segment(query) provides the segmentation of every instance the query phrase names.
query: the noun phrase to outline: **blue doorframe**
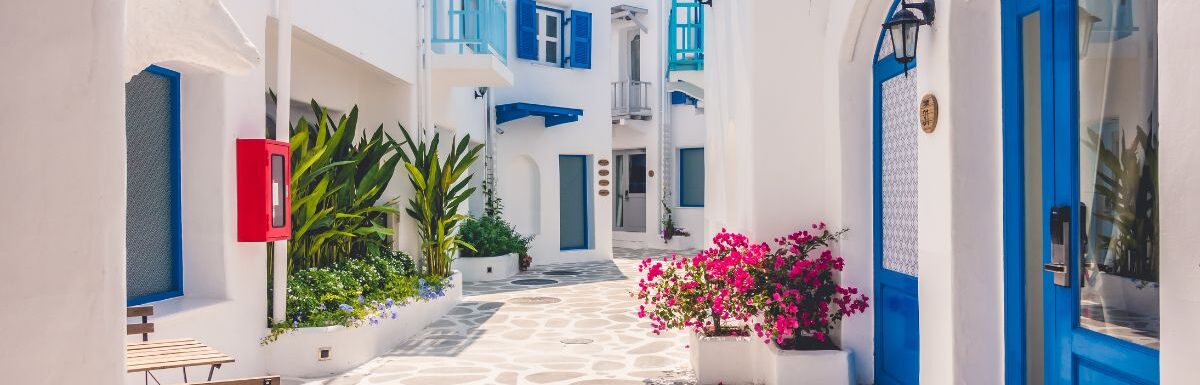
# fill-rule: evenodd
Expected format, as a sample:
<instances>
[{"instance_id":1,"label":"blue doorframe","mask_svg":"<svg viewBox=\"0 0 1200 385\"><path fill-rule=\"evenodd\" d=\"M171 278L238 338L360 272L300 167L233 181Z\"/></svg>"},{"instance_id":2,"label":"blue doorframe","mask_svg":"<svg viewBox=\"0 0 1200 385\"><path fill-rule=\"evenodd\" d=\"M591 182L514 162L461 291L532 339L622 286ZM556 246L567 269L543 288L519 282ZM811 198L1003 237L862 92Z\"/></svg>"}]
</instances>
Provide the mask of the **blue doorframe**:
<instances>
[{"instance_id":1,"label":"blue doorframe","mask_svg":"<svg viewBox=\"0 0 1200 385\"><path fill-rule=\"evenodd\" d=\"M1116 339L1079 326L1080 271L1072 267L1068 280L1070 287L1054 285L1052 274L1043 271L1040 277L1026 277L1025 155L1026 151L1040 151L1042 162L1042 239L1049 240L1050 207L1067 207L1073 218L1068 237L1073 240L1080 240L1079 205L1079 99L1077 3L1073 1L1015 0L1002 3L1001 28L1002 34L1004 227L1005 384L1017 385L1033 382L1026 374L1028 359L1026 342L1027 324L1025 284L1027 279L1038 279L1043 289L1045 384L1157 384L1159 380L1159 352L1155 350ZM1039 11L1040 40L1041 134L1041 148L1025 149L1025 111L1024 88L1022 19ZM1070 242L1068 266L1079 266L1079 242ZM1050 244L1047 240L1041 247L1043 264L1050 262Z\"/></svg>"},{"instance_id":2,"label":"blue doorframe","mask_svg":"<svg viewBox=\"0 0 1200 385\"><path fill-rule=\"evenodd\" d=\"M873 139L872 143L873 165L873 234L875 311L874 362L875 382L880 385L916 385L919 381L919 323L916 273L909 275L884 268L883 167L883 88L886 81L901 76L909 76L904 66L891 55L879 59L882 48L891 43L882 27L872 59L873 63ZM888 9L888 20L901 0L895 0ZM913 61L908 68L915 69L917 61ZM913 110L917 107L914 99Z\"/></svg>"}]
</instances>

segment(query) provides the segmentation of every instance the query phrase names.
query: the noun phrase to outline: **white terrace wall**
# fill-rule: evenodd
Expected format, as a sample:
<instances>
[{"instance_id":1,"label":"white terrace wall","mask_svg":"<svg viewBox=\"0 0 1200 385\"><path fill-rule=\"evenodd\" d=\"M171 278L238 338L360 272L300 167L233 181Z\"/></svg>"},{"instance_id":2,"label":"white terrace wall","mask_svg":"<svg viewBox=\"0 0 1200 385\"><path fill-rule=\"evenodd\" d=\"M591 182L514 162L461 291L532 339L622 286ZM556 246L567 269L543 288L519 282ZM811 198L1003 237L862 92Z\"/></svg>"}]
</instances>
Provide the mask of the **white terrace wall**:
<instances>
[{"instance_id":1,"label":"white terrace wall","mask_svg":"<svg viewBox=\"0 0 1200 385\"><path fill-rule=\"evenodd\" d=\"M118 0L33 1L0 3L0 49L13 59L0 62L0 102L9 109L0 119L0 131L7 139L0 142L0 177L6 184L0 200L0 288L1 326L0 337L10 349L0 361L0 383L29 385L79 383L114 385L123 381L123 345L125 265L125 161L123 61L125 1Z\"/></svg>"},{"instance_id":2,"label":"white terrace wall","mask_svg":"<svg viewBox=\"0 0 1200 385\"><path fill-rule=\"evenodd\" d=\"M505 134L495 135L498 187L506 205L506 215L522 219L516 222L519 232L536 235L531 251L535 265L587 260L602 260L611 258L612 196L599 197L598 159L611 159L612 137L610 102L611 63L600 55L593 54L592 69L577 69L553 67L515 58L515 34L509 33L510 55L508 65L515 75L515 86L494 89L496 105L521 102L584 109L579 121L546 128L541 117L523 118L498 126ZM592 241L588 250L559 251L559 154L589 155L590 187L589 204ZM609 40L611 24L608 17L613 1L575 0L552 2L562 7L590 12L593 16L593 53L610 52ZM509 27L515 26L515 2L509 1ZM532 161L535 173L531 173L527 161Z\"/></svg>"}]
</instances>

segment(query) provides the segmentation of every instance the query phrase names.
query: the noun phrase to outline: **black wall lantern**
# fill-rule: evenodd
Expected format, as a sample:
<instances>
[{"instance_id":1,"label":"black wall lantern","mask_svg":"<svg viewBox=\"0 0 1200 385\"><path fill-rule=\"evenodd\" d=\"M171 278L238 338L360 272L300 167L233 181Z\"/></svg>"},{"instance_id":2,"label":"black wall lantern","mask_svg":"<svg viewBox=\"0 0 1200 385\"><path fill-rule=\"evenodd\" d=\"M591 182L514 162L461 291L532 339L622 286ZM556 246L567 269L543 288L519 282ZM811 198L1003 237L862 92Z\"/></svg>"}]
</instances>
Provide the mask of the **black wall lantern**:
<instances>
[{"instance_id":1,"label":"black wall lantern","mask_svg":"<svg viewBox=\"0 0 1200 385\"><path fill-rule=\"evenodd\" d=\"M935 12L934 0L925 0L921 3L909 3L905 0L901 0L901 9L894 14L890 20L883 24L883 27L889 30L896 60L904 65L906 75L909 63L913 61L916 56L919 26L932 24ZM909 9L914 9L921 12L920 18Z\"/></svg>"}]
</instances>

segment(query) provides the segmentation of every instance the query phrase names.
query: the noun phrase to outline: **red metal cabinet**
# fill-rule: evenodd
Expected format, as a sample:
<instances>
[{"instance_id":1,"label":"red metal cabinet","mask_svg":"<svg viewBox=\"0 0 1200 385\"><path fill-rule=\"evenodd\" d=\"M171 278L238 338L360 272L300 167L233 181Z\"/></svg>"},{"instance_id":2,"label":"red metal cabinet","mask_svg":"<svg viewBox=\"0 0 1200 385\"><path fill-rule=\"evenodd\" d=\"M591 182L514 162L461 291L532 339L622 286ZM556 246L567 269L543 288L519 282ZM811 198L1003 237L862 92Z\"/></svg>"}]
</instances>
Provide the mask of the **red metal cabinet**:
<instances>
[{"instance_id":1,"label":"red metal cabinet","mask_svg":"<svg viewBox=\"0 0 1200 385\"><path fill-rule=\"evenodd\" d=\"M290 149L289 143L265 139L237 139L237 183L238 199L237 204L238 242L269 242L289 239L291 232L290 203L290 180L291 176Z\"/></svg>"}]
</instances>

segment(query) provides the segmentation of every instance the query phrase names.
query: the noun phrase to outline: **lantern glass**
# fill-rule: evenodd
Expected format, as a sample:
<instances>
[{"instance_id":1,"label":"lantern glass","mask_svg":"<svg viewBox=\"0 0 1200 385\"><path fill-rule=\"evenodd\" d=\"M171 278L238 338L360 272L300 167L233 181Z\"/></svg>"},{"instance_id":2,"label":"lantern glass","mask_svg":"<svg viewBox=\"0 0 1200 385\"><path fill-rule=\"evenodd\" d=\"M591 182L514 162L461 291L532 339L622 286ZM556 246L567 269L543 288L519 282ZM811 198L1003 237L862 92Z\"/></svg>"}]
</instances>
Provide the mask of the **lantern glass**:
<instances>
[{"instance_id":1,"label":"lantern glass","mask_svg":"<svg viewBox=\"0 0 1200 385\"><path fill-rule=\"evenodd\" d=\"M908 60L915 58L916 47L917 43L919 24L915 23L904 23L904 37L905 53Z\"/></svg>"},{"instance_id":2,"label":"lantern glass","mask_svg":"<svg viewBox=\"0 0 1200 385\"><path fill-rule=\"evenodd\" d=\"M908 55L905 51L905 35L904 31L905 27L904 24L895 24L890 27L890 35L894 50L894 55L896 59L903 62Z\"/></svg>"}]
</instances>

